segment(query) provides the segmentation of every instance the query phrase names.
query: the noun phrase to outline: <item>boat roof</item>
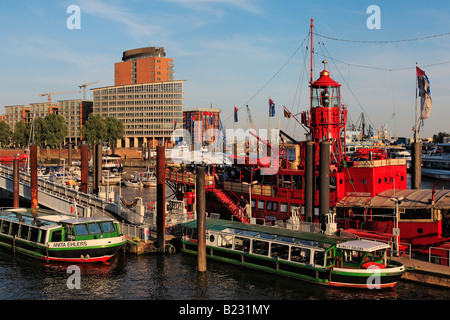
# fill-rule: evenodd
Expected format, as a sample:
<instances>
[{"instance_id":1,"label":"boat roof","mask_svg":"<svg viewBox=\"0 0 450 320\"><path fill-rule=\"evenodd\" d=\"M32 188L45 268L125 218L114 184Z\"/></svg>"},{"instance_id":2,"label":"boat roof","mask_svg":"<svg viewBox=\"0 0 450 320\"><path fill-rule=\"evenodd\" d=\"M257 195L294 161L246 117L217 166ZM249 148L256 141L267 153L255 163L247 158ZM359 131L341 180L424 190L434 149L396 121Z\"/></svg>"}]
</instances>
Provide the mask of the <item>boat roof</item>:
<instances>
[{"instance_id":1,"label":"boat roof","mask_svg":"<svg viewBox=\"0 0 450 320\"><path fill-rule=\"evenodd\" d=\"M234 229L266 234L283 237L299 239L300 240L312 241L324 244L334 245L340 242L346 241L346 239L336 236L321 234L322 233L305 232L294 230L276 227L251 224L245 224L245 223L227 220L206 218L205 227L207 230L222 231L226 231L226 229ZM197 228L197 219L183 224L183 226L190 228Z\"/></svg>"},{"instance_id":2,"label":"boat roof","mask_svg":"<svg viewBox=\"0 0 450 320\"><path fill-rule=\"evenodd\" d=\"M349 241L337 244L336 248L341 249L354 250L356 251L371 252L382 249L386 249L390 248L389 244L372 241L366 240L353 240Z\"/></svg>"},{"instance_id":3,"label":"boat roof","mask_svg":"<svg viewBox=\"0 0 450 320\"><path fill-rule=\"evenodd\" d=\"M336 207L352 207L375 208L389 208L394 209L395 203L389 199L403 197L403 199L399 205L399 208L412 209L424 209L433 207L437 209L450 209L450 190L436 190L435 195L435 200L434 204L431 204L432 194L432 189L415 189L397 190L391 189L382 192L374 197L369 197L347 196L342 198L336 205Z\"/></svg>"},{"instance_id":4,"label":"boat roof","mask_svg":"<svg viewBox=\"0 0 450 320\"><path fill-rule=\"evenodd\" d=\"M30 209L22 208L2 208L0 211L0 216L9 220L27 224L34 225L36 220L38 220L42 226L47 227L54 226L62 224L75 224L91 222L102 221L114 221L110 218L101 218L87 217L77 218L77 217L59 214L46 210L38 209L38 216L35 218L32 214Z\"/></svg>"}]
</instances>

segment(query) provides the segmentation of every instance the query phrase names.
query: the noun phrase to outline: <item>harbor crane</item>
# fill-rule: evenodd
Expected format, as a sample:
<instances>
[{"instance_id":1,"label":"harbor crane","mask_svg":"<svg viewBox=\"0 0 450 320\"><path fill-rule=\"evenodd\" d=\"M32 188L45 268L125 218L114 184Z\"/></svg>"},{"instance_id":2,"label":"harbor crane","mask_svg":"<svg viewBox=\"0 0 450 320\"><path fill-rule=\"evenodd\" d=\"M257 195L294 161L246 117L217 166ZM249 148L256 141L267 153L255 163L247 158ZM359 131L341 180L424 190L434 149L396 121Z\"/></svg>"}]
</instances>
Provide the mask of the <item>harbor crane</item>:
<instances>
[{"instance_id":1,"label":"harbor crane","mask_svg":"<svg viewBox=\"0 0 450 320\"><path fill-rule=\"evenodd\" d=\"M48 96L48 102L51 102L51 97L52 95L61 94L79 93L80 93L83 91L72 91L68 92L55 92L43 93L38 96Z\"/></svg>"},{"instance_id":2,"label":"harbor crane","mask_svg":"<svg viewBox=\"0 0 450 320\"><path fill-rule=\"evenodd\" d=\"M95 82L91 82L83 84L79 86L80 89L83 88L83 100L86 100L86 88L89 84L90 85L100 82L98 81L93 81Z\"/></svg>"}]
</instances>

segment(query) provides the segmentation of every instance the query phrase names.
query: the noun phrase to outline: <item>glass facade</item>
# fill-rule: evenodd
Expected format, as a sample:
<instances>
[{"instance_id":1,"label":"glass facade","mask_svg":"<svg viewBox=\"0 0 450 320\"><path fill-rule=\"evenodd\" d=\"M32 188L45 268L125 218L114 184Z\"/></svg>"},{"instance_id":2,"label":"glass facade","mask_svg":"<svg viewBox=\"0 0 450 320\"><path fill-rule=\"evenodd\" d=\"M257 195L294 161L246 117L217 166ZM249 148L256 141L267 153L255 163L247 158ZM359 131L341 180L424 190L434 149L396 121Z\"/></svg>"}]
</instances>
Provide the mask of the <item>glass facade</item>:
<instances>
[{"instance_id":1,"label":"glass facade","mask_svg":"<svg viewBox=\"0 0 450 320\"><path fill-rule=\"evenodd\" d=\"M124 124L125 134L125 138L170 138L174 129L175 121L179 127L183 121L183 81L167 81L169 82L147 83L93 89L93 112L100 115L104 118L111 116L116 118Z\"/></svg>"}]
</instances>

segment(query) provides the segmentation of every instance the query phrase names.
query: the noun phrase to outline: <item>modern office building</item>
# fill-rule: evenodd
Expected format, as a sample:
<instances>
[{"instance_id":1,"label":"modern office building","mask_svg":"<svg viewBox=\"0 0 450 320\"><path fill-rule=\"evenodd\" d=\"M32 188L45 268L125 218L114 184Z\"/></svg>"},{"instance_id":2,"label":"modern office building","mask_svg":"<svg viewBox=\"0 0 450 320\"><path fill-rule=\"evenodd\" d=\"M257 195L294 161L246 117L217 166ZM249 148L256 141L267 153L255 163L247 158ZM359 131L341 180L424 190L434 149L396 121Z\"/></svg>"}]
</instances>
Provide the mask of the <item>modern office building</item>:
<instances>
[{"instance_id":1,"label":"modern office building","mask_svg":"<svg viewBox=\"0 0 450 320\"><path fill-rule=\"evenodd\" d=\"M89 115L89 114L93 112L93 101L80 99L76 99L72 100L64 100L58 101L59 105L59 114L64 117L66 124L68 128L68 134L66 138L66 143L71 143L75 145L79 145L81 141L82 137L81 130Z\"/></svg>"},{"instance_id":2,"label":"modern office building","mask_svg":"<svg viewBox=\"0 0 450 320\"><path fill-rule=\"evenodd\" d=\"M174 80L173 73L173 59L165 58L164 47L144 47L123 52L122 61L115 64L115 71L114 75L115 81L115 86L135 84L154 82L162 82Z\"/></svg>"},{"instance_id":3,"label":"modern office building","mask_svg":"<svg viewBox=\"0 0 450 320\"><path fill-rule=\"evenodd\" d=\"M147 142L151 142L152 148L159 144L170 146L172 133L176 123L181 124L183 120L183 80L174 80L176 81L154 82L96 88L92 89L93 93L93 112L100 115L104 118L111 116L116 118L124 124L125 134L125 138L118 142L117 147L138 147L147 146Z\"/></svg>"}]
</instances>

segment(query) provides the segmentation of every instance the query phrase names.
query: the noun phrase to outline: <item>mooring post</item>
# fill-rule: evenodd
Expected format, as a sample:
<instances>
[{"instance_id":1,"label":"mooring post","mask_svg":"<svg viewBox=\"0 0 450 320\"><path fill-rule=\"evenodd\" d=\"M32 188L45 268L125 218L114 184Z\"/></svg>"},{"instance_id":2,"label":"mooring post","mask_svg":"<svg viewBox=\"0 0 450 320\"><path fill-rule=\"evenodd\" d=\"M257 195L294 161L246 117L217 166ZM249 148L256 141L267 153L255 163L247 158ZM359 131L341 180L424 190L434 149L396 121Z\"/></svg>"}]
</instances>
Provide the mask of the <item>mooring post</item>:
<instances>
[{"instance_id":1,"label":"mooring post","mask_svg":"<svg viewBox=\"0 0 450 320\"><path fill-rule=\"evenodd\" d=\"M411 188L414 189L420 189L421 187L421 158L422 144L421 142L417 142L415 141L412 145L412 162L411 183Z\"/></svg>"},{"instance_id":2,"label":"mooring post","mask_svg":"<svg viewBox=\"0 0 450 320\"><path fill-rule=\"evenodd\" d=\"M313 216L314 211L314 184L313 186L314 178L314 142L307 140L305 150L305 186L304 190L305 204L305 218L306 222L314 222Z\"/></svg>"},{"instance_id":3,"label":"mooring post","mask_svg":"<svg viewBox=\"0 0 450 320\"><path fill-rule=\"evenodd\" d=\"M70 142L69 141L68 152L68 166L69 168L72 167L72 146Z\"/></svg>"},{"instance_id":4,"label":"mooring post","mask_svg":"<svg viewBox=\"0 0 450 320\"><path fill-rule=\"evenodd\" d=\"M31 180L30 184L31 190L31 204L32 212L33 216L37 216L38 201L38 197L37 164L37 146L33 144L31 145L30 146L30 166L31 170L30 175Z\"/></svg>"},{"instance_id":5,"label":"mooring post","mask_svg":"<svg viewBox=\"0 0 450 320\"><path fill-rule=\"evenodd\" d=\"M157 248L160 250L164 250L165 244L165 146L157 146Z\"/></svg>"},{"instance_id":6,"label":"mooring post","mask_svg":"<svg viewBox=\"0 0 450 320\"><path fill-rule=\"evenodd\" d=\"M87 193L88 181L88 156L87 145L83 140L83 142L81 146L81 192L86 193Z\"/></svg>"},{"instance_id":7,"label":"mooring post","mask_svg":"<svg viewBox=\"0 0 450 320\"><path fill-rule=\"evenodd\" d=\"M15 208L19 208L19 161L17 155L14 157L13 164L13 207Z\"/></svg>"},{"instance_id":8,"label":"mooring post","mask_svg":"<svg viewBox=\"0 0 450 320\"><path fill-rule=\"evenodd\" d=\"M330 206L330 146L330 142L326 141L320 141L320 176L319 199L319 221L323 226L325 215L329 212Z\"/></svg>"},{"instance_id":9,"label":"mooring post","mask_svg":"<svg viewBox=\"0 0 450 320\"><path fill-rule=\"evenodd\" d=\"M207 268L206 267L206 225L205 227L206 219L206 202L205 179L205 167L197 167L196 176L196 192L197 214L198 246L198 272L205 272Z\"/></svg>"},{"instance_id":10,"label":"mooring post","mask_svg":"<svg viewBox=\"0 0 450 320\"><path fill-rule=\"evenodd\" d=\"M98 195L100 190L100 182L102 178L102 146L100 143L96 145L95 144L93 154L94 152L93 170L94 168L93 190L94 194Z\"/></svg>"}]
</instances>

